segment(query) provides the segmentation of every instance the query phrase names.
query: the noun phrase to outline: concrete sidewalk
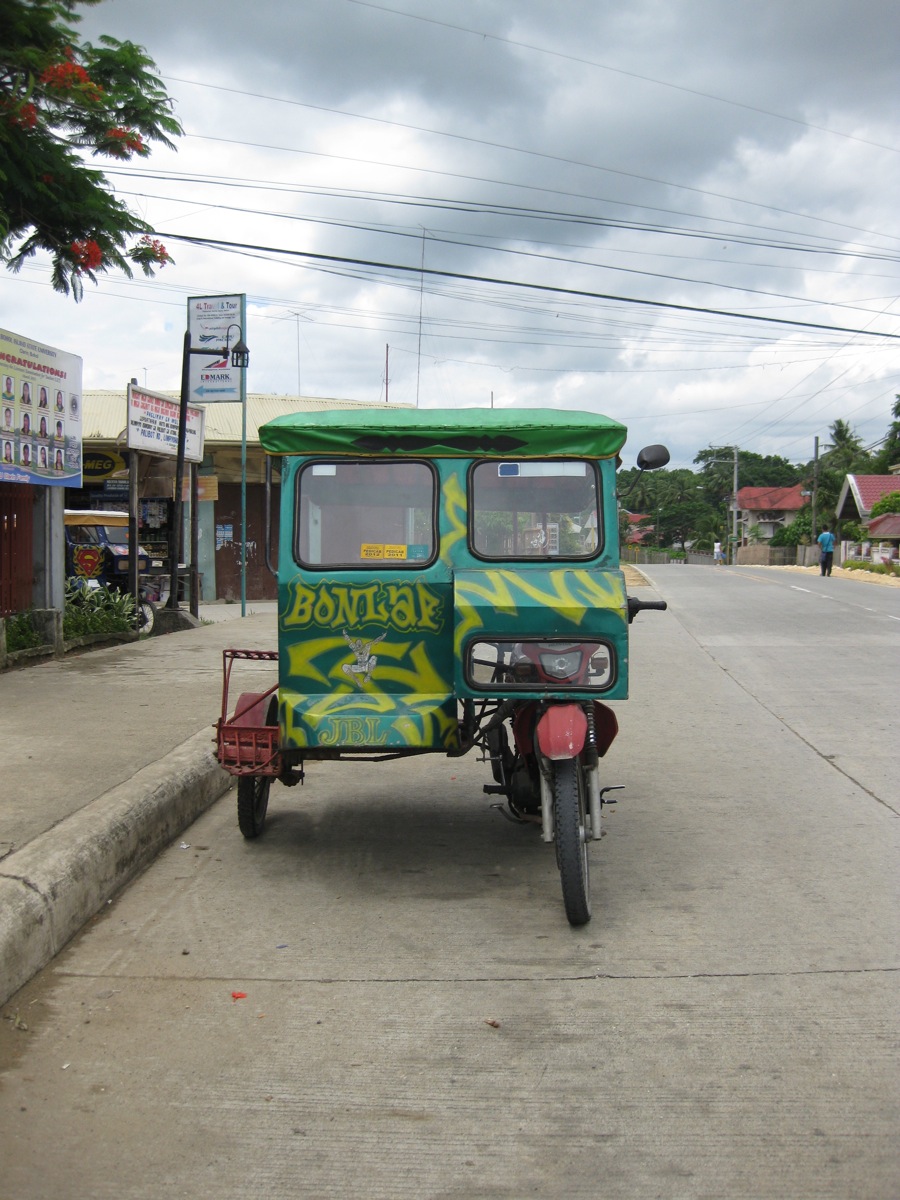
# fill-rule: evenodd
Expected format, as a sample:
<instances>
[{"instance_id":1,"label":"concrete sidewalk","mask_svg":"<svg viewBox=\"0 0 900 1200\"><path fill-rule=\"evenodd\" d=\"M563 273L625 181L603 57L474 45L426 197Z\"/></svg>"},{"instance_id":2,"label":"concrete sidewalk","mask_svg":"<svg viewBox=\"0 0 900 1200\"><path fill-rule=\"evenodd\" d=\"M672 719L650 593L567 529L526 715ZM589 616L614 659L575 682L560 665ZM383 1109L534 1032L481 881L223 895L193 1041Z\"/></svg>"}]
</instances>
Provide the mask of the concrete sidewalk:
<instances>
[{"instance_id":1,"label":"concrete sidewalk","mask_svg":"<svg viewBox=\"0 0 900 1200\"><path fill-rule=\"evenodd\" d=\"M213 725L220 714L223 648L276 649L276 616L268 612L154 638L90 651L0 674L0 727L3 749L0 797L0 1004L44 966L107 900L230 786L231 780L213 759ZM275 678L273 664L237 663L233 679L237 692L271 684Z\"/></svg>"}]
</instances>

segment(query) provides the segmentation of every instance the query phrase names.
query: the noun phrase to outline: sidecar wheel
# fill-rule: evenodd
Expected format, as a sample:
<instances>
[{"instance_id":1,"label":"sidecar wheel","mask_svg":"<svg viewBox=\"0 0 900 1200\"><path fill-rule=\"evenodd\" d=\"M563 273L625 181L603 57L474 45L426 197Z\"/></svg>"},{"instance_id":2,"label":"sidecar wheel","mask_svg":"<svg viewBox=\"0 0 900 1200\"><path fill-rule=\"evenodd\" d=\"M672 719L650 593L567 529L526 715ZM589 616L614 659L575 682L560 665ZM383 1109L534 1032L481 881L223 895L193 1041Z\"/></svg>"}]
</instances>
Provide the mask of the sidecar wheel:
<instances>
[{"instance_id":1,"label":"sidecar wheel","mask_svg":"<svg viewBox=\"0 0 900 1200\"><path fill-rule=\"evenodd\" d=\"M243 776L238 779L237 796L238 820L240 831L247 840L258 837L264 829L271 783L271 776Z\"/></svg>"},{"instance_id":2,"label":"sidecar wheel","mask_svg":"<svg viewBox=\"0 0 900 1200\"><path fill-rule=\"evenodd\" d=\"M552 763L552 781L557 862L559 866L565 911L570 924L577 927L591 920L591 908L588 841L586 831L586 784L582 767L577 760L564 760Z\"/></svg>"}]
</instances>

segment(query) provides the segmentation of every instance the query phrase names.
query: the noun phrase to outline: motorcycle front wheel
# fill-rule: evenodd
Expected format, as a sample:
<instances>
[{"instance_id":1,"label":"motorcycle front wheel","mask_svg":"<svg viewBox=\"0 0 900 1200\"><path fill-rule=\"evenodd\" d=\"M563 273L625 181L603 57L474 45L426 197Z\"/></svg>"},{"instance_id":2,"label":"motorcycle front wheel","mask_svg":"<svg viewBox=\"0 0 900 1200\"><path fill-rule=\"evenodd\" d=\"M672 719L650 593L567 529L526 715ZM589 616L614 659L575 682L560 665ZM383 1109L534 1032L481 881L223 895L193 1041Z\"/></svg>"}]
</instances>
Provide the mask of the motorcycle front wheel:
<instances>
[{"instance_id":1,"label":"motorcycle front wheel","mask_svg":"<svg viewBox=\"0 0 900 1200\"><path fill-rule=\"evenodd\" d=\"M138 607L138 628L140 633L149 635L152 631L154 627L156 616L156 606L150 601L146 600L142 600Z\"/></svg>"},{"instance_id":2,"label":"motorcycle front wheel","mask_svg":"<svg viewBox=\"0 0 900 1200\"><path fill-rule=\"evenodd\" d=\"M584 925L591 920L591 907L588 841L586 828L587 790L583 768L577 759L554 761L551 766L557 863L560 873L564 905L568 922L574 926Z\"/></svg>"}]
</instances>

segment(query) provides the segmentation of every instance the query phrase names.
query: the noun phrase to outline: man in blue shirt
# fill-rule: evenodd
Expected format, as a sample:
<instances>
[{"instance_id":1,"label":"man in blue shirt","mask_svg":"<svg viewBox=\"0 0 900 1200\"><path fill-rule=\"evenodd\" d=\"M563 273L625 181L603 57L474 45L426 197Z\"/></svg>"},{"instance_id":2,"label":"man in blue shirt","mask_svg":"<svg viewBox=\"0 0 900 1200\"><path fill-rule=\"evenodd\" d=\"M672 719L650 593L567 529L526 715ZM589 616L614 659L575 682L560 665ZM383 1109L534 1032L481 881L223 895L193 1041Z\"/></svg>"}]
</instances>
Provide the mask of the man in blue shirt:
<instances>
[{"instance_id":1,"label":"man in blue shirt","mask_svg":"<svg viewBox=\"0 0 900 1200\"><path fill-rule=\"evenodd\" d=\"M832 570L835 539L833 534L826 527L818 537L817 541L821 549L820 572L822 576L831 576Z\"/></svg>"}]
</instances>

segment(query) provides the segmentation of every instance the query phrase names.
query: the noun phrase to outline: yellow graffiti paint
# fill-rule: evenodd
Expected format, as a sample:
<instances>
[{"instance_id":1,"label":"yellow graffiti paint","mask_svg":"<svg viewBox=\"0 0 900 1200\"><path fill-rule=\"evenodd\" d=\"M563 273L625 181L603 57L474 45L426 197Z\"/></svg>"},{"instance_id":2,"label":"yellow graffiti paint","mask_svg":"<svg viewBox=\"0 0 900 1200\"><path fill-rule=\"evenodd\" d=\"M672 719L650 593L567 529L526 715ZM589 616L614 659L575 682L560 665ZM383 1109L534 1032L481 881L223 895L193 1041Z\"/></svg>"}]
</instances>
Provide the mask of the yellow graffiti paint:
<instances>
[{"instance_id":1,"label":"yellow graffiti paint","mask_svg":"<svg viewBox=\"0 0 900 1200\"><path fill-rule=\"evenodd\" d=\"M445 620L440 594L423 581L374 582L367 584L340 583L326 579L311 586L296 578L289 583L289 603L281 624L284 631L314 627L322 629L357 629L371 625L396 629L402 632L412 631L438 633Z\"/></svg>"}]
</instances>

